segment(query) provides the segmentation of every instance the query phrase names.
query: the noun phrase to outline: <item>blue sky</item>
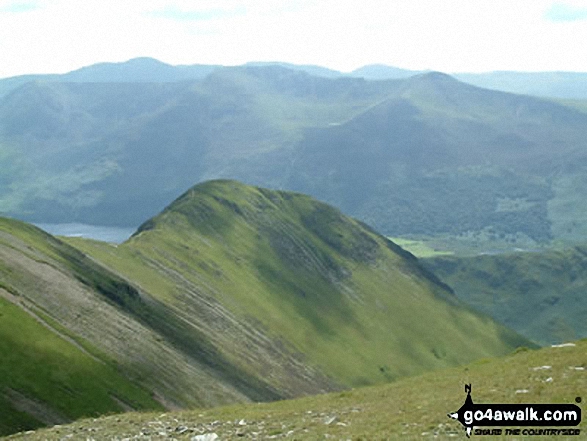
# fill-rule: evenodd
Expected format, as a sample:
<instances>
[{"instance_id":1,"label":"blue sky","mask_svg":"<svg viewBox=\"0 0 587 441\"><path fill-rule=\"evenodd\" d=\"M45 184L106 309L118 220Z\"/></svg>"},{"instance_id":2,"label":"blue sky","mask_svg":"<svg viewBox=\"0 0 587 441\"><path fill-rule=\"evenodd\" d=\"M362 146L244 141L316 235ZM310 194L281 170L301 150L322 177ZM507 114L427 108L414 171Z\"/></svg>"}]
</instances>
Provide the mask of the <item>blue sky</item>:
<instances>
[{"instance_id":1,"label":"blue sky","mask_svg":"<svg viewBox=\"0 0 587 441\"><path fill-rule=\"evenodd\" d=\"M429 69L447 72L475 72L499 70L536 71L546 70L587 71L584 43L587 39L587 0L368 0L104 0L0 0L0 78L27 73L60 73L103 61L123 61L137 57L152 57L171 64L212 64L235 65L251 61L281 61L300 64L314 64L348 72L366 64L382 64L411 69Z\"/></svg>"}]
</instances>

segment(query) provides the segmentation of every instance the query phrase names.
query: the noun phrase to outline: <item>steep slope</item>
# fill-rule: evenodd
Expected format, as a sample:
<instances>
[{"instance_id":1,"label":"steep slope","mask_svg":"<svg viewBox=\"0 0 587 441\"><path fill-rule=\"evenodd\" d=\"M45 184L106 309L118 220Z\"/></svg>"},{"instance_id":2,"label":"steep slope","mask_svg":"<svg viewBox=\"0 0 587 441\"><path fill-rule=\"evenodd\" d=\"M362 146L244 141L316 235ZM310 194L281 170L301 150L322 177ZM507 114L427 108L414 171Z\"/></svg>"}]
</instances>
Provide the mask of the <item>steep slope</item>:
<instances>
[{"instance_id":1,"label":"steep slope","mask_svg":"<svg viewBox=\"0 0 587 441\"><path fill-rule=\"evenodd\" d=\"M552 344L574 339L587 337L587 298L585 294L587 287L587 246L579 246L565 250L551 250L465 257L444 256L427 259L422 259L423 264L453 288L457 296L477 310L481 311L532 340L544 344Z\"/></svg>"},{"instance_id":2,"label":"steep slope","mask_svg":"<svg viewBox=\"0 0 587 441\"><path fill-rule=\"evenodd\" d=\"M138 291L130 284L97 264L77 250L32 226L0 217L0 371L1 433L7 433L40 425L68 421L84 416L135 409L154 409L166 407L204 406L256 399L270 399L279 396L255 379L248 380L235 368L230 368L205 341L198 340L198 332L180 323L157 301Z\"/></svg>"},{"instance_id":3,"label":"steep slope","mask_svg":"<svg viewBox=\"0 0 587 441\"><path fill-rule=\"evenodd\" d=\"M219 439L249 439L290 438L303 440L336 439L437 439L441 440L466 439L464 428L460 423L447 417L447 413L457 411L467 397L463 385L471 383L474 403L509 404L529 403L577 405L582 412L581 424L556 428L578 430L568 436L537 436L538 430L548 428L537 426L510 428L530 431L518 436L505 435L505 426L501 437L489 436L479 439L508 439L525 440L548 439L584 439L587 426L583 391L587 389L587 340L580 340L562 347L546 348L535 351L521 351L505 357L484 360L464 366L437 371L379 386L360 388L354 390L259 405L245 405L199 411L116 415L93 420L86 420L52 429L41 430L31 434L20 434L8 439L37 441L58 440L68 435L79 437L91 436L105 439L142 437L145 432L160 432L179 440L189 440L198 435L215 433Z\"/></svg>"},{"instance_id":4,"label":"steep slope","mask_svg":"<svg viewBox=\"0 0 587 441\"><path fill-rule=\"evenodd\" d=\"M530 345L526 339L463 306L449 290L419 264L415 258L359 222L346 217L337 210L301 194L266 190L230 181L214 181L195 186L157 216L143 224L131 239L120 246L78 239L69 239L79 250L30 225L0 218L0 329L4 356L0 359L0 399L9 409L0 420L4 432L90 415L129 408L207 406L252 400L261 401L343 389L353 386L383 382L437 368L461 364L480 357L508 353L518 345Z\"/></svg>"},{"instance_id":5,"label":"steep slope","mask_svg":"<svg viewBox=\"0 0 587 441\"><path fill-rule=\"evenodd\" d=\"M125 277L169 307L181 320L194 326L233 364L252 374L258 374L275 389L294 395L316 389L316 384L328 389L385 381L439 367L463 363L478 357L504 353L525 342L516 335L464 307L434 276L423 269L414 257L360 223L344 216L337 210L303 195L251 187L232 181L212 181L193 187L157 216L142 225L130 240L115 248L107 244L78 239L68 241Z\"/></svg>"},{"instance_id":6,"label":"steep slope","mask_svg":"<svg viewBox=\"0 0 587 441\"><path fill-rule=\"evenodd\" d=\"M10 295L5 289L0 289L0 351L2 358L0 365L0 436L41 426L65 423L83 417L130 410L161 408L146 388L141 388L120 372L115 363L86 344L80 343L70 338L41 312L22 305L18 296Z\"/></svg>"},{"instance_id":7,"label":"steep slope","mask_svg":"<svg viewBox=\"0 0 587 441\"><path fill-rule=\"evenodd\" d=\"M86 308L93 306L108 309L108 303L96 301L92 304L83 298L91 290L86 284L94 283L107 295L122 302L128 297L110 281L88 264L83 274L77 271L85 265L78 260L80 253L56 241L36 228L0 217L0 355L0 435L44 425L67 422L81 417L133 409L155 409L163 407L152 396L152 392L134 382L128 371L121 367L116 359L84 338L91 330L85 329L92 315L85 309L74 307L81 304ZM62 302L69 296L79 296L78 301ZM65 314L70 314L71 320L58 320ZM64 327L72 321L76 321L78 326Z\"/></svg>"}]
</instances>

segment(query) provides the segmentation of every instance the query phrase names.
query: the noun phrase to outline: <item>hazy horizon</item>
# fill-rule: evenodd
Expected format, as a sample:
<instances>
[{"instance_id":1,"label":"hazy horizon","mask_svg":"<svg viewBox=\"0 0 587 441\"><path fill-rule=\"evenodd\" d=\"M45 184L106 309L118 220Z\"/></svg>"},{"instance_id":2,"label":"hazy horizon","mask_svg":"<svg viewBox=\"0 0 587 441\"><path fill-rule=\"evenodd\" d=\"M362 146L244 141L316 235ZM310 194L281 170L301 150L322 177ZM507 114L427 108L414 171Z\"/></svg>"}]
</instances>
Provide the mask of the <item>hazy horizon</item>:
<instances>
[{"instance_id":1,"label":"hazy horizon","mask_svg":"<svg viewBox=\"0 0 587 441\"><path fill-rule=\"evenodd\" d=\"M587 40L587 0L523 0L515 2L500 0L409 1L372 1L368 8L357 2L294 0L275 1L261 0L203 0L198 2L179 0L76 2L72 0L0 0L0 79L25 74L64 73L101 62L121 62L140 57L150 57L172 65L208 64L230 66L254 62L282 62L303 65L316 65L343 72L349 72L366 65L378 64L410 70L432 70L450 73L474 73L498 71L562 71L587 72L587 61L578 42Z\"/></svg>"},{"instance_id":2,"label":"hazy horizon","mask_svg":"<svg viewBox=\"0 0 587 441\"><path fill-rule=\"evenodd\" d=\"M512 73L587 73L587 71L542 70L530 70L526 71L516 70L492 70L475 72L471 71L441 71L430 69L423 69L419 70L400 67L392 65L380 63L374 63L363 65L348 71L339 70L318 64L296 63L292 63L280 60L252 60L241 64L216 64L220 67L235 67L247 65L263 64L276 64L289 65L299 67L314 67L332 71L345 75L350 75L362 69L372 67L377 67L411 71L415 73L422 72L442 72L450 75L473 74ZM174 64L163 61L153 57L144 56L146 57L134 57L127 60L117 61L98 61L94 63L74 68L74 69L62 72L31 72L5 77L0 77L0 80L30 75L62 75L99 65L122 65L137 60L151 60L173 67L208 66L214 66L211 64L196 63L186 64Z\"/></svg>"}]
</instances>

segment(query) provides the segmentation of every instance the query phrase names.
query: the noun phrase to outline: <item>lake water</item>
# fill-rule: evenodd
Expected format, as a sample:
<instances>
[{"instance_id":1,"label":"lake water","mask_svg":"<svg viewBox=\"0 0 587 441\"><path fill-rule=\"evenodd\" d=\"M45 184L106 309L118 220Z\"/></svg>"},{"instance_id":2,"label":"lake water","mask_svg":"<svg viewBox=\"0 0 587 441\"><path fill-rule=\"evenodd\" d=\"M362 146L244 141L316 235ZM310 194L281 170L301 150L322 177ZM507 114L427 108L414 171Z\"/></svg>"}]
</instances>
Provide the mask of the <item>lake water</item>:
<instances>
[{"instance_id":1,"label":"lake water","mask_svg":"<svg viewBox=\"0 0 587 441\"><path fill-rule=\"evenodd\" d=\"M72 237L81 237L114 243L121 243L128 239L136 230L136 228L130 227L121 227L101 226L77 223L52 224L38 223L36 226L53 235Z\"/></svg>"}]
</instances>

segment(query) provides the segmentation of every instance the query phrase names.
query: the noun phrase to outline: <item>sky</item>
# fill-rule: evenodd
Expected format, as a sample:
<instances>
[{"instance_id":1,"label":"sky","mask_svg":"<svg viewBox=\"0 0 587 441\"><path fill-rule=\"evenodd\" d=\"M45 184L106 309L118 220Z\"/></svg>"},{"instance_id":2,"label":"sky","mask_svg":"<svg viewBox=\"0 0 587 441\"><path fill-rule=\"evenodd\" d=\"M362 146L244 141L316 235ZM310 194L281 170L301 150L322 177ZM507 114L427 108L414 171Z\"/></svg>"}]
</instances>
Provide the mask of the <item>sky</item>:
<instances>
[{"instance_id":1,"label":"sky","mask_svg":"<svg viewBox=\"0 0 587 441\"><path fill-rule=\"evenodd\" d=\"M99 62L121 62L137 57L152 57L170 64L206 64L237 65L252 61L278 61L299 64L314 64L345 72L370 64L381 64L415 70L429 69L450 73L504 70L527 71L587 71L587 0L295 0L0 0L0 78L30 73L62 73Z\"/></svg>"}]
</instances>

